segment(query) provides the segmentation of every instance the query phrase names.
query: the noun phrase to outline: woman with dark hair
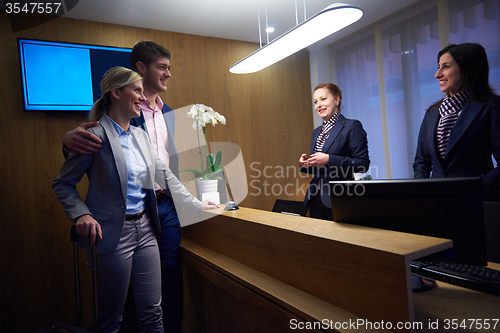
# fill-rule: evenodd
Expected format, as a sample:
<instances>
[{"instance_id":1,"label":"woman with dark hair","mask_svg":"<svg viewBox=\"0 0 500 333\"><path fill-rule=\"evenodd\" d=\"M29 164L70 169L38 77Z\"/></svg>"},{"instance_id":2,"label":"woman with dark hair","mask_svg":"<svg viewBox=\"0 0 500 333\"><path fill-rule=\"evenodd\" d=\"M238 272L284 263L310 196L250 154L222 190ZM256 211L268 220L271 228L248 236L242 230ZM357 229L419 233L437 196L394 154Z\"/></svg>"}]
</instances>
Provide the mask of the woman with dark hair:
<instances>
[{"instance_id":1,"label":"woman with dark hair","mask_svg":"<svg viewBox=\"0 0 500 333\"><path fill-rule=\"evenodd\" d=\"M435 75L439 82L441 91L446 94L444 98L427 109L419 134L415 160L413 165L415 178L472 177L480 177L483 185L483 199L500 201L500 169L493 164L492 154L496 161L500 162L500 98L493 91L489 83L489 68L487 56L485 50L481 45L473 43L467 43L456 45L449 45L439 52L437 57L438 69Z\"/></svg>"},{"instance_id":2,"label":"woman with dark hair","mask_svg":"<svg viewBox=\"0 0 500 333\"><path fill-rule=\"evenodd\" d=\"M315 110L323 120L323 124L313 131L310 149L310 156L302 154L299 160L301 167L299 171L314 174L313 178L309 185L304 202L308 206L310 217L322 219L333 220L328 182L332 180L354 180L354 173L367 173L370 162L368 152L367 135L359 121L345 118L341 113L342 92L337 85L330 83L316 85L313 95Z\"/></svg>"}]
</instances>

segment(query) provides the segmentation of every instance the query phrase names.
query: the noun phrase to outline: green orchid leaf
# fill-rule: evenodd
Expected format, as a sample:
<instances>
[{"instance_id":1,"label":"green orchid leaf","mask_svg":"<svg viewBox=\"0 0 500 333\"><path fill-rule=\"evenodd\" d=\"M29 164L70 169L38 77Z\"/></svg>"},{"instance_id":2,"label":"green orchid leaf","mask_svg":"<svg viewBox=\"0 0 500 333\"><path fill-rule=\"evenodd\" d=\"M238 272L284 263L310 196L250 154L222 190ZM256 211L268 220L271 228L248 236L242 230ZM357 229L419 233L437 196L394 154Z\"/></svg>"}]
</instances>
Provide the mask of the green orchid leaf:
<instances>
[{"instance_id":1,"label":"green orchid leaf","mask_svg":"<svg viewBox=\"0 0 500 333\"><path fill-rule=\"evenodd\" d=\"M215 158L214 165L214 169L216 169L220 167L222 160L222 150L220 150L217 154Z\"/></svg>"},{"instance_id":2,"label":"green orchid leaf","mask_svg":"<svg viewBox=\"0 0 500 333\"><path fill-rule=\"evenodd\" d=\"M200 172L200 170L188 169L184 169L178 172L192 172L194 175L194 177L184 183L184 185L185 185L194 180L200 179L203 178L207 178L203 176L206 175L207 172Z\"/></svg>"},{"instance_id":3,"label":"green orchid leaf","mask_svg":"<svg viewBox=\"0 0 500 333\"><path fill-rule=\"evenodd\" d=\"M189 169L184 169L178 172L193 172L196 176L197 174L201 176L204 173L199 170Z\"/></svg>"},{"instance_id":4,"label":"green orchid leaf","mask_svg":"<svg viewBox=\"0 0 500 333\"><path fill-rule=\"evenodd\" d=\"M208 155L207 156L207 171L213 171L216 158L216 156L212 153Z\"/></svg>"},{"instance_id":5,"label":"green orchid leaf","mask_svg":"<svg viewBox=\"0 0 500 333\"><path fill-rule=\"evenodd\" d=\"M194 180L196 180L201 179L199 177L195 177L185 182L184 185L186 185L190 182Z\"/></svg>"},{"instance_id":6,"label":"green orchid leaf","mask_svg":"<svg viewBox=\"0 0 500 333\"><path fill-rule=\"evenodd\" d=\"M206 176L210 179L223 179L220 177L216 177L214 178L213 176L222 171L224 168L225 167L221 166L219 167L213 171L209 173L206 174Z\"/></svg>"}]
</instances>

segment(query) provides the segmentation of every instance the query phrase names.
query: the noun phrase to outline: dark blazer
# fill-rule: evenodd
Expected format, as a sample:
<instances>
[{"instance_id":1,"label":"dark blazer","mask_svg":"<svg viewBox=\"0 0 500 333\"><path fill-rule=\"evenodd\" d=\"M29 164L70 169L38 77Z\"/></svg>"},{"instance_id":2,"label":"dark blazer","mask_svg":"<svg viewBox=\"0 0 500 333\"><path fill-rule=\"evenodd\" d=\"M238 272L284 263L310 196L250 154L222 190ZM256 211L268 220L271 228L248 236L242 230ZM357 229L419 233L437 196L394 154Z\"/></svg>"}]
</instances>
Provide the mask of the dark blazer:
<instances>
[{"instance_id":1,"label":"dark blazer","mask_svg":"<svg viewBox=\"0 0 500 333\"><path fill-rule=\"evenodd\" d=\"M88 214L100 223L103 233L103 239L99 242L98 253L109 253L115 250L120 237L125 217L128 181L127 166L122 148L116 131L107 116L99 118L99 125L88 129L102 140L102 148L97 152L87 155L70 152L53 184L53 188L58 201L62 203L68 218L74 222L80 216ZM156 233L160 231L160 226L154 189L154 182L158 183L165 192L172 195L176 206L179 204L197 212L201 209L201 202L191 195L183 185L161 161L154 153L148 136L141 128L133 128L132 136L138 143L148 168L148 174L147 183L142 185L146 190L146 207L152 225ZM82 199L75 187L86 173L88 178L88 187L86 201ZM88 242L82 238L79 245L84 248L88 248Z\"/></svg>"},{"instance_id":2,"label":"dark blazer","mask_svg":"<svg viewBox=\"0 0 500 333\"><path fill-rule=\"evenodd\" d=\"M415 178L470 177L480 177L483 185L484 199L493 200L500 200L500 169L494 166L492 160L492 154L497 162L500 161L500 97L496 96L490 98L485 102L468 101L458 118L450 133L449 142L443 160L439 157L436 147L436 131L440 117L438 107L428 110L423 120L419 134L415 159L413 166Z\"/></svg>"},{"instance_id":3,"label":"dark blazer","mask_svg":"<svg viewBox=\"0 0 500 333\"><path fill-rule=\"evenodd\" d=\"M311 195L320 190L321 201L327 208L331 207L328 182L332 180L354 180L354 173L363 173L368 171L370 162L368 152L368 146L367 135L361 124L358 120L347 119L341 114L328 138L325 142L323 146L322 152L329 155L329 163L323 167L300 167L300 171L315 175L310 183L305 197L304 204L307 204ZM321 125L313 131L310 149L310 154L314 154L314 149L315 143L321 131Z\"/></svg>"},{"instance_id":4,"label":"dark blazer","mask_svg":"<svg viewBox=\"0 0 500 333\"><path fill-rule=\"evenodd\" d=\"M177 178L179 178L179 164L178 153L175 144L174 140L175 122L175 112L167 104L163 104L162 112L164 117L167 128L168 141L167 152L169 155L169 163L168 167ZM141 128L149 134L146 127L143 113L141 110L141 114L139 117L131 119L130 123L134 126Z\"/></svg>"}]
</instances>

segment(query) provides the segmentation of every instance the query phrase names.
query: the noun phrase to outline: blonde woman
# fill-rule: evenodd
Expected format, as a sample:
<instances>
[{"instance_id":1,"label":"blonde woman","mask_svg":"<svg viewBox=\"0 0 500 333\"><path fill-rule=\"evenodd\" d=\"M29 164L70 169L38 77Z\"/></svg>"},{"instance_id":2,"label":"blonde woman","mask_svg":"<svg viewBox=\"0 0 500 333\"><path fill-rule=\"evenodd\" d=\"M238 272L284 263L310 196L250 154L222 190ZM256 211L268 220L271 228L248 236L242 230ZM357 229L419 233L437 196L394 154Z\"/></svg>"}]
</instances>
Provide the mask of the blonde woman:
<instances>
[{"instance_id":1,"label":"blonde woman","mask_svg":"<svg viewBox=\"0 0 500 333\"><path fill-rule=\"evenodd\" d=\"M77 233L89 237L92 245L99 236L98 256L99 314L102 332L119 332L123 309L129 285L133 293L138 314L139 332L163 332L161 301L161 278L159 252L155 234L161 231L154 188L155 181L164 189L165 193L177 203L187 206L194 210L217 208L217 204L207 201L201 202L191 195L173 174L154 154L146 132L139 128L130 125L130 119L140 116L141 106L145 99L141 77L134 71L121 67L114 67L105 74L101 82L102 97L96 102L90 113L90 121L99 121L99 126L87 129L102 140L102 149L89 155L70 153L53 185L57 199L62 203L67 215L75 224ZM82 199L75 188L85 173L88 177L89 183L86 200ZM88 250L88 245L82 240L80 245Z\"/></svg>"}]
</instances>

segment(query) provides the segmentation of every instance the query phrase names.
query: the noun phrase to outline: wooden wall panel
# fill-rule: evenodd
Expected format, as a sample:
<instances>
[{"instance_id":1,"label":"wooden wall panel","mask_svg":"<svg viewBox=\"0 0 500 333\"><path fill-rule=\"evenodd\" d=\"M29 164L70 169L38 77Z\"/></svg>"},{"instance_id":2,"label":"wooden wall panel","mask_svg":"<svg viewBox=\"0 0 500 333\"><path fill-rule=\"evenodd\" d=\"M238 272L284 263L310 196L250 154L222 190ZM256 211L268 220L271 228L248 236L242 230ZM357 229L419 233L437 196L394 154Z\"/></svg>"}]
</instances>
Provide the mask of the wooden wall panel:
<instances>
[{"instance_id":1,"label":"wooden wall panel","mask_svg":"<svg viewBox=\"0 0 500 333\"><path fill-rule=\"evenodd\" d=\"M70 225L60 204L56 202L51 185L62 164L61 141L64 133L85 120L86 115L81 113L67 114L59 113L23 112L16 37L123 47L132 47L137 40L150 39L168 47L172 54L172 75L167 92L161 95L164 101L175 109L195 103L205 103L226 116L228 124L208 130L208 141L232 142L240 147L244 158L248 182L255 181L246 199L240 204L247 207L270 210L276 198L302 200L304 194L293 190L297 179L291 174L270 178L261 173L267 165L268 176L281 169L296 168L299 155L308 150L313 124L311 113L311 101L308 51L302 51L259 73L244 75L229 74L228 67L255 50L257 44L221 39L69 19L59 18L27 30L13 33L5 12L0 12L0 89L3 143L0 149L3 164L0 180L1 223L2 227L0 266L3 272L0 282L1 299L0 314L1 330L11 332L31 332L36 328L55 321L73 321L73 284L71 250L68 234ZM274 194L265 195L263 188L265 180L270 185L276 184ZM278 190L288 184L288 194ZM306 184L309 179L299 178L299 184ZM85 180L80 188L85 195Z\"/></svg>"}]
</instances>

